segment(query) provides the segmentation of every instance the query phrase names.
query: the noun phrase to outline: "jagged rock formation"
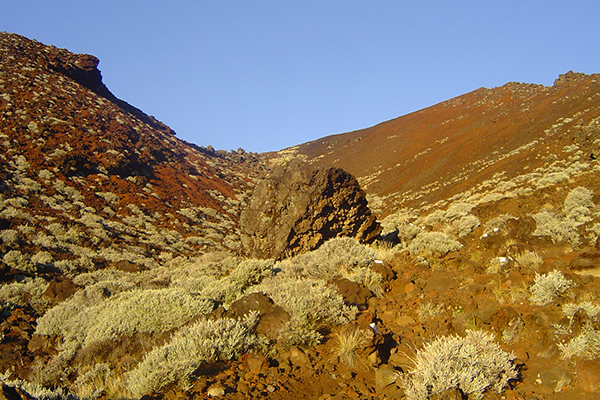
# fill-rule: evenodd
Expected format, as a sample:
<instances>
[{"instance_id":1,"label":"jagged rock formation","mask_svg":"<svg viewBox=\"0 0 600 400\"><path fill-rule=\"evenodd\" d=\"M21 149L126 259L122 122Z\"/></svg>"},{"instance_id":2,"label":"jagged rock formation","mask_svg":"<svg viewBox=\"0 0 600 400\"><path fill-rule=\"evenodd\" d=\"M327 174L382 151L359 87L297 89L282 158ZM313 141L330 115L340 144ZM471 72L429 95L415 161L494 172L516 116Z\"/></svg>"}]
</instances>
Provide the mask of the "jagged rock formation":
<instances>
[{"instance_id":1,"label":"jagged rock formation","mask_svg":"<svg viewBox=\"0 0 600 400\"><path fill-rule=\"evenodd\" d=\"M246 209L242 213L240 219L243 251L249 256L263 258L279 258L296 255L316 248L330 238L341 236L354 237L363 242L372 242L381 230L368 207L365 195L355 178L348 173L338 168L312 168L307 164L296 160L276 170L269 176L258 184Z\"/></svg>"}]
</instances>

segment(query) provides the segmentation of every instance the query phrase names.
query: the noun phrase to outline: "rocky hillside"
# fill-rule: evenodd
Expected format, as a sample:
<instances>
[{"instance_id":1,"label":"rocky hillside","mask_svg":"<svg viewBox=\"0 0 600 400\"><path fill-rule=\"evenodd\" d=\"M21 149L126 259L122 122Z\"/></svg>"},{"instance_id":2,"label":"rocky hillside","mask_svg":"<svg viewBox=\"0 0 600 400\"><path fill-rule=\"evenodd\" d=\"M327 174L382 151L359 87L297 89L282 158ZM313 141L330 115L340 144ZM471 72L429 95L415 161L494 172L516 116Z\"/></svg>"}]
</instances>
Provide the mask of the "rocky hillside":
<instances>
[{"instance_id":1,"label":"rocky hillside","mask_svg":"<svg viewBox=\"0 0 600 400\"><path fill-rule=\"evenodd\" d=\"M174 257L210 250L236 250L240 243L236 230L239 211L261 171L255 155L242 152L230 153L196 146L179 140L170 128L111 94L102 82L96 58L45 45L14 34L0 33L0 175L0 227L3 233L3 253L13 251L16 269L34 269L48 264L63 272L118 264L132 268L147 268Z\"/></svg>"},{"instance_id":2,"label":"rocky hillside","mask_svg":"<svg viewBox=\"0 0 600 400\"><path fill-rule=\"evenodd\" d=\"M280 151L275 156L280 160L298 156L316 164L340 167L355 175L369 195L370 205L374 211L384 215L404 209L415 209L438 202L497 179L508 180L533 173L541 173L575 157L579 163L591 163L600 156L599 130L600 106L600 75L587 75L570 72L559 77L552 86L520 83L511 83L492 89L482 88L433 106L380 124L370 128L328 137Z\"/></svg>"}]
</instances>

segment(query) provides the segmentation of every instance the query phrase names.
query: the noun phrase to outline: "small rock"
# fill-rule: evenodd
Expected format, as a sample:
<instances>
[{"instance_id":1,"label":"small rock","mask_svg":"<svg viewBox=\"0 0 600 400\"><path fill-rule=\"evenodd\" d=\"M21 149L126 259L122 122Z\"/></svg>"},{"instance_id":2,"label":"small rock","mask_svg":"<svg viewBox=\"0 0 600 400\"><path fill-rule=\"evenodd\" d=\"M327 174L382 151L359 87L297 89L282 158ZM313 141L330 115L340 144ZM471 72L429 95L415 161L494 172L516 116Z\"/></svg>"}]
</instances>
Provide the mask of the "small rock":
<instances>
[{"instance_id":1,"label":"small rock","mask_svg":"<svg viewBox=\"0 0 600 400\"><path fill-rule=\"evenodd\" d=\"M415 323L416 321L412 317L405 315L401 315L396 318L396 324L401 327L411 325Z\"/></svg>"},{"instance_id":2,"label":"small rock","mask_svg":"<svg viewBox=\"0 0 600 400\"><path fill-rule=\"evenodd\" d=\"M27 346L29 351L34 352L39 350L40 351L44 351L51 347L51 342L49 339L49 337L37 334L33 334L30 341L29 341Z\"/></svg>"},{"instance_id":3,"label":"small rock","mask_svg":"<svg viewBox=\"0 0 600 400\"><path fill-rule=\"evenodd\" d=\"M379 391L391 384L395 383L398 376L398 372L391 366L387 365L383 365L382 367L375 371L375 384L378 391Z\"/></svg>"},{"instance_id":4,"label":"small rock","mask_svg":"<svg viewBox=\"0 0 600 400\"><path fill-rule=\"evenodd\" d=\"M290 348L289 353L290 354L289 359L291 363L292 364L297 367L305 367L310 366L310 361L308 357L302 350L297 347L294 346Z\"/></svg>"},{"instance_id":5,"label":"small rock","mask_svg":"<svg viewBox=\"0 0 600 400\"><path fill-rule=\"evenodd\" d=\"M225 391L223 387L214 385L215 386L211 386L207 391L207 395L210 397L219 397L224 395L225 393Z\"/></svg>"},{"instance_id":6,"label":"small rock","mask_svg":"<svg viewBox=\"0 0 600 400\"><path fill-rule=\"evenodd\" d=\"M247 394L250 392L248 385L243 382L239 382L237 385L236 390L238 393Z\"/></svg>"},{"instance_id":7,"label":"small rock","mask_svg":"<svg viewBox=\"0 0 600 400\"><path fill-rule=\"evenodd\" d=\"M411 295L412 294L418 290L417 286L412 282L408 282L410 283L406 284L404 290L407 295Z\"/></svg>"},{"instance_id":8,"label":"small rock","mask_svg":"<svg viewBox=\"0 0 600 400\"><path fill-rule=\"evenodd\" d=\"M380 364L381 362L378 351L375 351L368 355L367 360L369 361L370 365L375 366Z\"/></svg>"},{"instance_id":9,"label":"small rock","mask_svg":"<svg viewBox=\"0 0 600 400\"><path fill-rule=\"evenodd\" d=\"M540 373L540 379L543 385L551 389L555 392L559 392L572 381L572 375L566 370L559 366L555 366Z\"/></svg>"},{"instance_id":10,"label":"small rock","mask_svg":"<svg viewBox=\"0 0 600 400\"><path fill-rule=\"evenodd\" d=\"M254 355L246 360L246 365L247 363L248 368L252 373L257 374L264 369L268 368L268 361L266 357L257 355Z\"/></svg>"}]
</instances>

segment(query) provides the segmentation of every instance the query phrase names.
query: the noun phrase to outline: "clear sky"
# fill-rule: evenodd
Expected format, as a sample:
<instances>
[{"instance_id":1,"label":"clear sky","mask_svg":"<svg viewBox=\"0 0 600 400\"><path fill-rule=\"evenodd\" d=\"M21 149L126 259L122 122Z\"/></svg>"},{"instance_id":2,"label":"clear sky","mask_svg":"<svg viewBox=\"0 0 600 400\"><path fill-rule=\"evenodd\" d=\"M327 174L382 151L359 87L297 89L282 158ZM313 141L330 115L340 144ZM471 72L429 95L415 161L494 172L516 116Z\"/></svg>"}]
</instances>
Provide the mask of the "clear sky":
<instances>
[{"instance_id":1,"label":"clear sky","mask_svg":"<svg viewBox=\"0 0 600 400\"><path fill-rule=\"evenodd\" d=\"M559 74L569 72L600 73L600 0L411 1L245 0L134 1L124 0L24 0L4 1L0 9L0 30L12 32L79 53L97 55L106 86L117 96L171 126L182 140L226 150L241 148L258 152L277 150L332 134L364 128L429 106L484 86L489 88L513 81L551 85Z\"/></svg>"}]
</instances>

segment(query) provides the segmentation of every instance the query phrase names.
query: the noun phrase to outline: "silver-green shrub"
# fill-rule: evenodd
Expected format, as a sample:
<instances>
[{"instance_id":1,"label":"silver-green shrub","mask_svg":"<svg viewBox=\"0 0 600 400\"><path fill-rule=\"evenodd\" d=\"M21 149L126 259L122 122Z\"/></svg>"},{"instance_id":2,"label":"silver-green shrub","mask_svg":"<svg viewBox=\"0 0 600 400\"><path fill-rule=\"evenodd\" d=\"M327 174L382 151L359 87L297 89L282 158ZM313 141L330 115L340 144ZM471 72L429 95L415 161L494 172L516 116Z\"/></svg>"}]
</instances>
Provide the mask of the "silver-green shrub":
<instances>
[{"instance_id":1,"label":"silver-green shrub","mask_svg":"<svg viewBox=\"0 0 600 400\"><path fill-rule=\"evenodd\" d=\"M229 319L201 320L176 332L166 344L149 352L133 371L129 372L127 376L128 388L134 398L139 398L149 392L155 391L169 384L178 383L184 387L188 384L191 374L199 367L221 360L233 359L240 356L260 342L252 330L258 319L257 314L251 314L240 320Z\"/></svg>"},{"instance_id":2,"label":"silver-green shrub","mask_svg":"<svg viewBox=\"0 0 600 400\"><path fill-rule=\"evenodd\" d=\"M459 238L461 238L467 235L480 226L480 220L473 215L466 215L454 221L451 226L452 233Z\"/></svg>"},{"instance_id":3,"label":"silver-green shrub","mask_svg":"<svg viewBox=\"0 0 600 400\"><path fill-rule=\"evenodd\" d=\"M3 256L4 263L13 268L22 271L31 273L36 271L35 267L31 260L29 255L18 250L11 250Z\"/></svg>"},{"instance_id":4,"label":"silver-green shrub","mask_svg":"<svg viewBox=\"0 0 600 400\"><path fill-rule=\"evenodd\" d=\"M544 305L550 303L558 296L565 292L573 283L572 281L564 277L560 271L555 270L546 274L535 274L534 282L530 288L530 294L529 299L531 303L538 305Z\"/></svg>"},{"instance_id":5,"label":"silver-green shrub","mask_svg":"<svg viewBox=\"0 0 600 400\"><path fill-rule=\"evenodd\" d=\"M411 253L428 256L436 254L444 255L452 251L457 251L461 249L462 245L461 243L440 232L422 232L409 244L408 249Z\"/></svg>"},{"instance_id":6,"label":"silver-green shrub","mask_svg":"<svg viewBox=\"0 0 600 400\"><path fill-rule=\"evenodd\" d=\"M286 342L296 342L293 344L315 344L320 337L314 332L323 328L327 329L348 323L355 315L358 309L344 305L343 298L332 285L327 285L325 281L306 278L296 279L280 274L272 278L267 279L260 285L254 287L250 290L257 292L263 292L277 304L286 310L290 316L286 338ZM312 343L306 343L302 338L311 338Z\"/></svg>"},{"instance_id":7,"label":"silver-green shrub","mask_svg":"<svg viewBox=\"0 0 600 400\"><path fill-rule=\"evenodd\" d=\"M492 334L481 331L474 331L468 330L465 337L453 336L441 337L426 345L415 354L413 370L401 377L407 399L412 400L423 400L428 399L433 395L441 394L447 390L457 388L466 396L477 399L483 397L483 393L489 390L499 393L507 387L510 380L518 378L518 372L513 362L515 356L502 350L498 344L494 342Z\"/></svg>"},{"instance_id":8,"label":"silver-green shrub","mask_svg":"<svg viewBox=\"0 0 600 400\"><path fill-rule=\"evenodd\" d=\"M36 333L46 335L57 334L67 339L74 339L82 346L106 340L117 339L121 337L131 336L136 333L159 333L178 327L195 316L208 313L215 307L213 301L176 288L153 290L134 290L122 292L103 300L93 300L86 304L86 299L81 296L76 296L70 301L63 302L49 311L39 319Z\"/></svg>"},{"instance_id":9,"label":"silver-green shrub","mask_svg":"<svg viewBox=\"0 0 600 400\"><path fill-rule=\"evenodd\" d=\"M579 334L565 343L559 343L558 346L561 352L561 356L564 360L576 356L587 359L591 359L597 357L600 353L600 333L593 328L589 323L582 330Z\"/></svg>"},{"instance_id":10,"label":"silver-green shrub","mask_svg":"<svg viewBox=\"0 0 600 400\"><path fill-rule=\"evenodd\" d=\"M568 215L572 214L575 209L582 207L588 209L594 207L593 198L593 192L585 187L577 187L571 190L565 199L563 207L564 214Z\"/></svg>"},{"instance_id":11,"label":"silver-green shrub","mask_svg":"<svg viewBox=\"0 0 600 400\"><path fill-rule=\"evenodd\" d=\"M0 231L0 239L2 243L8 247L16 248L19 244L19 235L17 231L12 229L8 229Z\"/></svg>"},{"instance_id":12,"label":"silver-green shrub","mask_svg":"<svg viewBox=\"0 0 600 400\"><path fill-rule=\"evenodd\" d=\"M532 215L536 222L537 228L533 235L538 236L549 236L553 242L568 242L575 246L579 244L580 236L578 231L578 227L588 222L592 221L592 212L595 208L593 201L593 192L585 187L577 187L570 191L564 201L562 213L556 214L545 211Z\"/></svg>"},{"instance_id":13,"label":"silver-green shrub","mask_svg":"<svg viewBox=\"0 0 600 400\"><path fill-rule=\"evenodd\" d=\"M283 271L285 275L297 278L303 278L322 279L328 281L340 277L346 277L354 268L368 267L377 257L377 251L371 247L361 244L355 239L344 237L331 239L315 250L280 262L275 266Z\"/></svg>"}]
</instances>

